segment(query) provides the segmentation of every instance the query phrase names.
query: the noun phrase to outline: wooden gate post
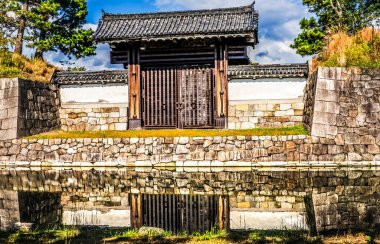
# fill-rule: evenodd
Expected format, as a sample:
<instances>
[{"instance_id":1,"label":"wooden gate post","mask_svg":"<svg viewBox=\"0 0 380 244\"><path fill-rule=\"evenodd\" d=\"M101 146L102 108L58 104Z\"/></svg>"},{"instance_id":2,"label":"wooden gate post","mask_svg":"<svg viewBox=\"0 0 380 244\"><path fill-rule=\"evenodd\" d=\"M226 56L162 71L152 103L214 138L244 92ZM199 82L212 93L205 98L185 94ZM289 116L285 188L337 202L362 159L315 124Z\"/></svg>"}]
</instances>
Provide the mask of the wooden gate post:
<instances>
[{"instance_id":1,"label":"wooden gate post","mask_svg":"<svg viewBox=\"0 0 380 244\"><path fill-rule=\"evenodd\" d=\"M128 49L128 55L129 63L128 61L129 83L129 129L141 129L142 125L141 104L141 91L140 72L141 74L140 65L140 49L137 47L132 47Z\"/></svg>"},{"instance_id":2,"label":"wooden gate post","mask_svg":"<svg viewBox=\"0 0 380 244\"><path fill-rule=\"evenodd\" d=\"M218 203L218 228L220 231L224 230L229 231L230 227L230 216L229 201L229 197L227 196L219 196Z\"/></svg>"},{"instance_id":3,"label":"wooden gate post","mask_svg":"<svg viewBox=\"0 0 380 244\"><path fill-rule=\"evenodd\" d=\"M142 221L141 204L141 194L132 194L131 201L131 226L134 228L140 228L141 226Z\"/></svg>"},{"instance_id":4,"label":"wooden gate post","mask_svg":"<svg viewBox=\"0 0 380 244\"><path fill-rule=\"evenodd\" d=\"M221 129L227 128L228 104L228 88L227 73L228 69L227 50L227 44L220 44L215 46L215 97L216 95L215 104L216 113L215 122L215 127Z\"/></svg>"}]
</instances>

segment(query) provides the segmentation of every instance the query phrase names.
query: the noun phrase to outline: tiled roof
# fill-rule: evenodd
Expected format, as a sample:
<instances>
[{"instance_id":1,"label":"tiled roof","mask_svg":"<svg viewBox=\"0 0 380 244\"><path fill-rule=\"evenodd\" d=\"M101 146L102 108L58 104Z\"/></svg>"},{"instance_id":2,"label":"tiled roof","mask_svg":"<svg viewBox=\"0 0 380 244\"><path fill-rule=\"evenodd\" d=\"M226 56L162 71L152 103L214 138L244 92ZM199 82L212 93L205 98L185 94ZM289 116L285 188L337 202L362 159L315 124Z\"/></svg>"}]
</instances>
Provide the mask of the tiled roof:
<instances>
[{"instance_id":1,"label":"tiled roof","mask_svg":"<svg viewBox=\"0 0 380 244\"><path fill-rule=\"evenodd\" d=\"M111 70L109 71L90 71L70 72L72 71L57 72L53 75L52 80L53 83L62 85L81 84L94 84L117 83L128 83L128 70Z\"/></svg>"},{"instance_id":2,"label":"tiled roof","mask_svg":"<svg viewBox=\"0 0 380 244\"><path fill-rule=\"evenodd\" d=\"M270 65L249 65L233 66L229 66L228 77L232 79L247 78L251 79L266 78L298 78L307 77L308 71L308 64L272 64Z\"/></svg>"},{"instance_id":3,"label":"tiled roof","mask_svg":"<svg viewBox=\"0 0 380 244\"><path fill-rule=\"evenodd\" d=\"M175 12L165 12L138 14L111 14L105 13L100 21L98 28L94 35L96 42L126 42L136 40L156 40L179 39L185 39L199 37L246 37L253 38L257 43L258 18L258 14L254 9L254 4L242 7L220 9L202 10L198 10Z\"/></svg>"}]
</instances>

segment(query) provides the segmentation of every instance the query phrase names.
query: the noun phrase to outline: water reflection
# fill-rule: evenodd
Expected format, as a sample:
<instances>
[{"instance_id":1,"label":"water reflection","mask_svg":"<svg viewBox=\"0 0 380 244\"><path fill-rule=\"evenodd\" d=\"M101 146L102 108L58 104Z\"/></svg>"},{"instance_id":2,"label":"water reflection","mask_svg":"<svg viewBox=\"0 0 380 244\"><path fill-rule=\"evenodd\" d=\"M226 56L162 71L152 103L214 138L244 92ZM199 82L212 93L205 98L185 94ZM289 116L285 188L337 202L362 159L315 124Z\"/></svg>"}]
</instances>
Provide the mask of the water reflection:
<instances>
[{"instance_id":1,"label":"water reflection","mask_svg":"<svg viewBox=\"0 0 380 244\"><path fill-rule=\"evenodd\" d=\"M277 228L324 228L329 229L359 225L368 226L380 223L379 213L380 205L380 170L375 169L333 168L279 168L273 169L237 168L180 168L158 169L147 168L101 169L35 169L9 168L0 170L0 229L5 230L11 228L18 222L45 226L69 225L82 226L93 225L98 226L125 227L141 224L148 215L144 211L143 201L132 203L131 198L143 194L162 194L169 196L174 194L212 196L225 196L228 203L221 205L225 210L223 218L228 218L227 225L235 229L260 228L266 229ZM166 216L170 209L182 213L191 214L207 219L205 211L209 199L194 198L191 203L194 208L180 206L185 200L177 200L172 207L170 197L164 198L151 206L157 205L157 218L165 220ZM315 215L313 221L307 219L308 212ZM215 208L220 208L220 201L216 203ZM312 203L307 205L306 197Z\"/></svg>"}]
</instances>

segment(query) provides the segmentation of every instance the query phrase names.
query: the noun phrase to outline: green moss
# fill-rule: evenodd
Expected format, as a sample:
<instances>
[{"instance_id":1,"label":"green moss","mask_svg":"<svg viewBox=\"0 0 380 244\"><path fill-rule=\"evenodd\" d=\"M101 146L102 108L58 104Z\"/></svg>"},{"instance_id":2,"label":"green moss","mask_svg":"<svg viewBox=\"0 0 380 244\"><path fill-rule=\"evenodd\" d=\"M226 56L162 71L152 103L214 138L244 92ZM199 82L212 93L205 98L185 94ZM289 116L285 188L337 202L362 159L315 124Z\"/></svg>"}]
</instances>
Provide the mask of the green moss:
<instances>
[{"instance_id":1,"label":"green moss","mask_svg":"<svg viewBox=\"0 0 380 244\"><path fill-rule=\"evenodd\" d=\"M81 138L136 138L159 137L203 137L226 136L271 136L294 135L306 135L307 133L306 129L302 126L296 126L292 127L270 128L260 128L245 130L140 130L118 131L75 131L69 132L59 131L55 131L28 137L28 139L58 139Z\"/></svg>"}]
</instances>

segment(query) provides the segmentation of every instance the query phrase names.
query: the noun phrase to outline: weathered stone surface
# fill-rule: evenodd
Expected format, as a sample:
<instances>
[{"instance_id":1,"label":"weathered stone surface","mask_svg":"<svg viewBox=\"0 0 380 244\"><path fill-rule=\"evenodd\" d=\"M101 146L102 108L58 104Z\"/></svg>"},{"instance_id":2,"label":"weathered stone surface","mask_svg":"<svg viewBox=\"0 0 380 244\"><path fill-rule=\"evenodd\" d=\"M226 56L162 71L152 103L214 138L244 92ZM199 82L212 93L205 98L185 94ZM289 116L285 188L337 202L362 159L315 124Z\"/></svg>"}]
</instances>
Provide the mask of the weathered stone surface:
<instances>
[{"instance_id":1,"label":"weathered stone surface","mask_svg":"<svg viewBox=\"0 0 380 244\"><path fill-rule=\"evenodd\" d=\"M274 127L289 126L300 125L302 121L303 111L304 107L302 101L288 101L290 102L278 103L271 103L255 104L247 105L249 104L237 105L230 105L229 110L228 125L229 129L249 129L259 127Z\"/></svg>"}]
</instances>

